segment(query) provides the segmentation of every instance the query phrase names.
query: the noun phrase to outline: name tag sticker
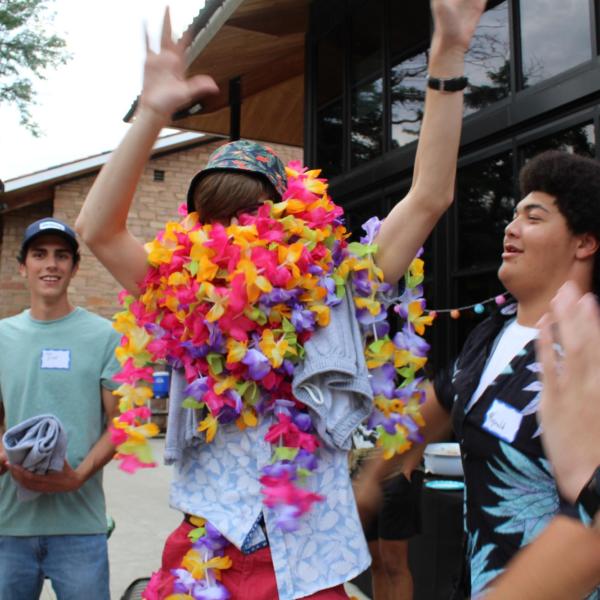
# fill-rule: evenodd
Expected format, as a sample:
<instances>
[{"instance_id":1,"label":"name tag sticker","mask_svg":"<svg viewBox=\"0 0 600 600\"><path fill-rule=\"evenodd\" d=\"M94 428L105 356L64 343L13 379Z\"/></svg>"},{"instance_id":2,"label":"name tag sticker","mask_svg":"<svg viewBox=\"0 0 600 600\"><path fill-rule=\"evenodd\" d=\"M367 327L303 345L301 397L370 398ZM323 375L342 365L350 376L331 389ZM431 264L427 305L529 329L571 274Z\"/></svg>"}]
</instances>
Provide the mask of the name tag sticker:
<instances>
[{"instance_id":1,"label":"name tag sticker","mask_svg":"<svg viewBox=\"0 0 600 600\"><path fill-rule=\"evenodd\" d=\"M54 349L43 349L41 356L41 369L55 369L68 370L70 369L71 355L70 350Z\"/></svg>"},{"instance_id":2,"label":"name tag sticker","mask_svg":"<svg viewBox=\"0 0 600 600\"><path fill-rule=\"evenodd\" d=\"M487 412L483 426L489 433L510 443L513 442L520 427L523 416L520 412L511 406L496 398Z\"/></svg>"}]
</instances>

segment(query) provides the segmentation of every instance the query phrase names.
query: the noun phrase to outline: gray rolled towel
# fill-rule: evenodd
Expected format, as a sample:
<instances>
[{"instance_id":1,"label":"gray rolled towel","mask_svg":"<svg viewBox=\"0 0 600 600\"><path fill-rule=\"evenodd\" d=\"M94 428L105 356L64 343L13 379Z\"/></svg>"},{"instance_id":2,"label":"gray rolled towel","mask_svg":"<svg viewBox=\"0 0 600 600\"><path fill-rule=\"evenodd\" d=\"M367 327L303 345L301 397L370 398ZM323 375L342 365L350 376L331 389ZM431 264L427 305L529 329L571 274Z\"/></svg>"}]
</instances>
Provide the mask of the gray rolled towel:
<instances>
[{"instance_id":1,"label":"gray rolled towel","mask_svg":"<svg viewBox=\"0 0 600 600\"><path fill-rule=\"evenodd\" d=\"M48 414L32 417L8 429L4 434L2 439L5 451L10 463L21 467L37 474L45 474L51 471L61 471L64 465L67 447L67 436L59 419L53 415ZM31 491L18 485L17 496L19 500L24 501L32 500L38 496L39 492Z\"/></svg>"}]
</instances>

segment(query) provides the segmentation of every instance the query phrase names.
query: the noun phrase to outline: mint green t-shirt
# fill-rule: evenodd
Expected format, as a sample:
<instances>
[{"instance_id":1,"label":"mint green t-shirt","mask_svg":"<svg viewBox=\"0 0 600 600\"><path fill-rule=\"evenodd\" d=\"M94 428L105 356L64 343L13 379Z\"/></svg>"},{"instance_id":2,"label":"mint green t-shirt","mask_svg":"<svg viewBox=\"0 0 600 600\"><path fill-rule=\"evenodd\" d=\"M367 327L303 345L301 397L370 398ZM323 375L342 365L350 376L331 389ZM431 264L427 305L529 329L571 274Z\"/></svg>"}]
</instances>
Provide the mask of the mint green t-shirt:
<instances>
[{"instance_id":1,"label":"mint green t-shirt","mask_svg":"<svg viewBox=\"0 0 600 600\"><path fill-rule=\"evenodd\" d=\"M63 423L67 436L67 458L73 469L78 466L101 436L106 426L101 395L101 387L113 390L118 386L111 378L120 369L113 352L120 339L109 321L81 308L77 308L66 317L50 321L39 321L32 318L27 310L18 315L0 321L0 400L3 404L7 429L33 416L52 413ZM21 502L17 500L15 483L8 473L0 477L0 535L16 536L93 534L106 532L106 513L101 470L75 492L43 494L31 501Z\"/></svg>"}]
</instances>

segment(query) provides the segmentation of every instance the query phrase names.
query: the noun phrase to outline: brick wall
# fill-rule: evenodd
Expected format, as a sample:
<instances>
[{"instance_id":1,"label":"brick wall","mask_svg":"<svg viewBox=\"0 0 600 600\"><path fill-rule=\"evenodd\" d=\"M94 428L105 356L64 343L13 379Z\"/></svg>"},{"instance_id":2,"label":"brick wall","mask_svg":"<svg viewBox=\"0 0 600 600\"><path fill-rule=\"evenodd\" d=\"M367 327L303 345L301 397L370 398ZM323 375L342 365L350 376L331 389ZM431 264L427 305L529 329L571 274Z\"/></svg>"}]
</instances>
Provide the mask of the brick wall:
<instances>
[{"instance_id":1,"label":"brick wall","mask_svg":"<svg viewBox=\"0 0 600 600\"><path fill-rule=\"evenodd\" d=\"M13 211L2 216L3 229L2 234L2 243L0 251L0 318L20 312L29 305L29 294L25 281L19 274L17 257L24 230L31 222L45 217L52 216L53 207L51 201Z\"/></svg>"},{"instance_id":2,"label":"brick wall","mask_svg":"<svg viewBox=\"0 0 600 600\"><path fill-rule=\"evenodd\" d=\"M193 174L205 164L208 156L223 141L217 141L164 155L151 159L147 164L137 189L128 222L129 230L142 241L151 240L168 219L177 219L177 208L185 199L188 184ZM0 318L15 314L29 305L29 298L25 285L18 273L16 257L25 226L37 219L51 215L73 225L88 191L95 179L95 175L56 185L53 205L35 206L8 213L3 217L4 226L2 244L0 250ZM81 251L82 258L79 270L70 287L71 302L110 318L118 308L117 297L120 286L87 249L82 246ZM294 159L302 159L302 149L273 144L273 148L284 162ZM164 181L154 181L154 170L164 171Z\"/></svg>"}]
</instances>

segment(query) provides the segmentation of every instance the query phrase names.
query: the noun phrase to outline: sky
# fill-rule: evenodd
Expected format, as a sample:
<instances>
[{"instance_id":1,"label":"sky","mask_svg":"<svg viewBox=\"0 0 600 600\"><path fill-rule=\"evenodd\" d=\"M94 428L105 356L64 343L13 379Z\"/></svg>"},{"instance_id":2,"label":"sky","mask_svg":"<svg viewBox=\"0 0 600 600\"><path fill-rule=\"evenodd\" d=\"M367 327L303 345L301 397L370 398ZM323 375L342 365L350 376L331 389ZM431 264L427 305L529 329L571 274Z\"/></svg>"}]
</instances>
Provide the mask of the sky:
<instances>
[{"instance_id":1,"label":"sky","mask_svg":"<svg viewBox=\"0 0 600 600\"><path fill-rule=\"evenodd\" d=\"M121 121L141 89L144 52L143 26L147 23L153 45L157 46L166 0L56 0L48 4L56 15L48 27L48 32L55 32L65 39L69 51L73 57L66 65L46 71L46 80L35 82L38 104L32 108L32 114L45 135L39 138L33 137L20 123L17 109L8 105L0 105L0 179L6 180L113 149L117 146L129 126ZM169 0L174 32L179 35L185 30L204 5L204 0Z\"/></svg>"}]
</instances>

